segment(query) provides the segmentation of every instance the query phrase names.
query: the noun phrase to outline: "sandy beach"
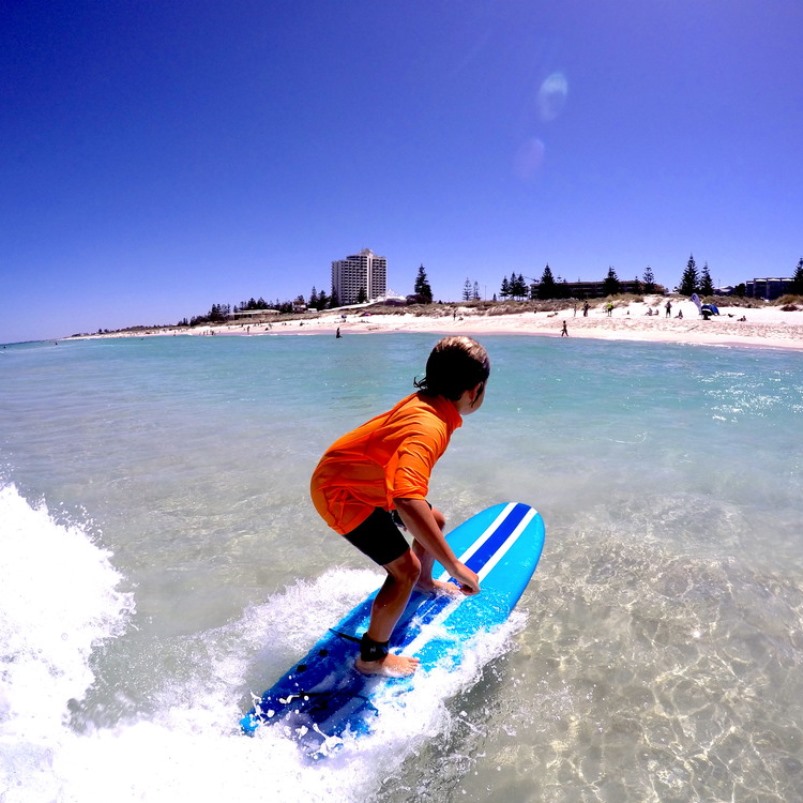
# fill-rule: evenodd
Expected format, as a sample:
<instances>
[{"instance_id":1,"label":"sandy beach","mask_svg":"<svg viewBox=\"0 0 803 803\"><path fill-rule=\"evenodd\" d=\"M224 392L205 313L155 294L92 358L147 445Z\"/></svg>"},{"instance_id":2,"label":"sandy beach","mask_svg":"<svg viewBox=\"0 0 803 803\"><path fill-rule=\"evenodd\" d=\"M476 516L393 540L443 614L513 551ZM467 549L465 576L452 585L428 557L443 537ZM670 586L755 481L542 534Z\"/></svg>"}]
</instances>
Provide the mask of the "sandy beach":
<instances>
[{"instance_id":1,"label":"sandy beach","mask_svg":"<svg viewBox=\"0 0 803 803\"><path fill-rule=\"evenodd\" d=\"M170 327L129 330L102 336L187 335L225 335L268 336L326 334L346 336L356 334L395 332L461 333L470 335L503 334L560 337L565 323L568 337L709 345L803 349L803 304L791 311L757 301L753 307L723 305L718 307L720 314L705 320L689 299L671 298L671 316L666 315L666 297L651 296L638 301L621 301L609 312L601 299L584 314L581 305L550 311L517 311L514 304L485 308L456 304L430 305L424 313L420 308L364 308L307 313L267 320L192 327Z\"/></svg>"}]
</instances>

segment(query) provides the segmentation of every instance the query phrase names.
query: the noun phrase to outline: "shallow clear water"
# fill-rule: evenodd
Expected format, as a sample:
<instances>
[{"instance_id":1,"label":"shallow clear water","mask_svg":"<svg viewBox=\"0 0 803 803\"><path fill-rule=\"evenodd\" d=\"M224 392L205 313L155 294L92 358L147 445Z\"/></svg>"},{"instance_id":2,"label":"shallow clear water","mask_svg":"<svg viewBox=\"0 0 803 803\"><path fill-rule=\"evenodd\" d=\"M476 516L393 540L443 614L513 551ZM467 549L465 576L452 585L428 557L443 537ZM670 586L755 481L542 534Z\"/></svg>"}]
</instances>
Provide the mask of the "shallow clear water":
<instances>
[{"instance_id":1,"label":"shallow clear water","mask_svg":"<svg viewBox=\"0 0 803 803\"><path fill-rule=\"evenodd\" d=\"M236 732L240 714L320 633L378 583L379 574L322 525L308 500L308 476L331 440L407 394L436 337L424 335L365 335L349 337L161 338L72 342L5 348L0 356L0 799L4 801L169 800L247 794L252 800L549 801L795 800L803 783L803 563L800 490L803 485L803 355L785 352L514 337L484 337L494 365L485 406L456 433L432 480L432 500L455 522L498 500L518 499L538 506L547 521L547 542L540 567L509 626L488 639L474 661L451 676L434 674L404 717L388 712L377 735L347 746L326 766L305 764L293 747L268 729L251 741Z\"/></svg>"}]
</instances>

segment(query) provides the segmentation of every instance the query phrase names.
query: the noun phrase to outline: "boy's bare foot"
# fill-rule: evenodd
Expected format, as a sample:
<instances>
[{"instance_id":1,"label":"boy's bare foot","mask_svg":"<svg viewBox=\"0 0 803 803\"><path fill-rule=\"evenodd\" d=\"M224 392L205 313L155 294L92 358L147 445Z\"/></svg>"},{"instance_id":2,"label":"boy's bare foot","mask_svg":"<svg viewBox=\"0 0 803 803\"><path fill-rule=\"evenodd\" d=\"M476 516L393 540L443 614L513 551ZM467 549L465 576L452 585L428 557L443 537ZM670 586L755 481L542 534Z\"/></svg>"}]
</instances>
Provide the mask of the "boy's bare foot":
<instances>
[{"instance_id":1,"label":"boy's bare foot","mask_svg":"<svg viewBox=\"0 0 803 803\"><path fill-rule=\"evenodd\" d=\"M362 673L368 675L377 675L394 678L411 676L419 666L419 658L396 655L389 653L381 659L374 661L364 661L360 656L355 660L355 668Z\"/></svg>"},{"instance_id":2,"label":"boy's bare foot","mask_svg":"<svg viewBox=\"0 0 803 803\"><path fill-rule=\"evenodd\" d=\"M459 594L460 590L454 583L431 579L426 581L420 580L415 584L415 589L421 592L428 593L438 593L447 594L453 596Z\"/></svg>"}]
</instances>

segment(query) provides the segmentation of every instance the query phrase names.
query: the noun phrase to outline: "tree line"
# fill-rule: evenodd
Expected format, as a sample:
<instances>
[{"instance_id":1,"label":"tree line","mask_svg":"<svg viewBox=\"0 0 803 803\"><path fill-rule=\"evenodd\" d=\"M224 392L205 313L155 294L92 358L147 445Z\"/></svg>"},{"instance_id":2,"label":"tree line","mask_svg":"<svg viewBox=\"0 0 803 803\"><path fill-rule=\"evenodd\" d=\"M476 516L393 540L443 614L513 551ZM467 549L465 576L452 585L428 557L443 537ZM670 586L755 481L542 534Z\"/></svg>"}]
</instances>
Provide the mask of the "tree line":
<instances>
[{"instance_id":1,"label":"tree line","mask_svg":"<svg viewBox=\"0 0 803 803\"><path fill-rule=\"evenodd\" d=\"M499 292L501 298L507 300L544 300L569 298L573 289L572 285L559 277L555 278L548 263L539 280L526 277L521 273L503 277ZM696 293L700 296L713 296L715 291L707 261L700 270L691 254L675 292L681 295L690 296ZM650 294L658 289L652 268L647 265L641 277L627 283L632 292ZM622 290L622 284L614 267L610 266L602 284L602 295L607 296L619 294ZM803 258L800 258L792 280L791 293L803 295ZM745 284L740 284L736 289L736 293L743 296L745 292ZM470 283L467 278L463 296L468 301L467 293Z\"/></svg>"},{"instance_id":2,"label":"tree line","mask_svg":"<svg viewBox=\"0 0 803 803\"><path fill-rule=\"evenodd\" d=\"M538 280L514 272L508 277L503 277L499 292L500 297L505 300L549 300L571 298L575 290L574 285L559 277L555 277L548 263ZM652 269L647 265L641 279L637 278L628 285L635 292L654 293L657 287ZM602 282L602 291L605 296L619 294L622 290L622 284L614 267L610 266L606 276Z\"/></svg>"},{"instance_id":3,"label":"tree line","mask_svg":"<svg viewBox=\"0 0 803 803\"><path fill-rule=\"evenodd\" d=\"M189 318L185 318L178 322L178 326L196 326L223 322L240 312L248 312L264 310L285 314L297 312L301 309L314 309L320 311L324 309L335 308L339 306L336 294L328 295L324 290L318 291L314 285L308 299L299 294L294 300L277 300L270 302L266 301L262 298L256 299L252 298L239 304L232 305L225 303L213 304L207 313Z\"/></svg>"},{"instance_id":4,"label":"tree line","mask_svg":"<svg viewBox=\"0 0 803 803\"><path fill-rule=\"evenodd\" d=\"M691 254L682 275L680 283L675 289L680 295L690 296L696 293L700 296L711 296L715 293L707 262L699 272L694 258ZM800 258L792 278L790 293L796 295L803 295L803 258ZM746 289L745 283L741 283L734 289L737 295L744 296Z\"/></svg>"}]
</instances>

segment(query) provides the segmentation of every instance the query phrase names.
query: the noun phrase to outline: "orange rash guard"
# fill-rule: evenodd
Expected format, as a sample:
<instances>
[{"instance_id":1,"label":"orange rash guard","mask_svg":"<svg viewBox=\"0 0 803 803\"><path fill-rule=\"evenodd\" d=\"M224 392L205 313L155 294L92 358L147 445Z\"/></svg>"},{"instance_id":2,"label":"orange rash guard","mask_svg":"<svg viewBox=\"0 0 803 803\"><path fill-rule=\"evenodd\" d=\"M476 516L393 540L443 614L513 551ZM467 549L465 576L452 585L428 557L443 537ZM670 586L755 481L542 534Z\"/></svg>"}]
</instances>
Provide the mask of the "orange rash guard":
<instances>
[{"instance_id":1,"label":"orange rash guard","mask_svg":"<svg viewBox=\"0 0 803 803\"><path fill-rule=\"evenodd\" d=\"M432 397L415 393L403 399L391 410L374 418L340 438L327 449L314 472L311 481L311 494L314 505L327 524L340 534L349 533L366 520L376 507L393 510L397 498L426 499L432 469L447 447L453 431L462 425L462 419L453 402L440 396Z\"/></svg>"}]
</instances>

